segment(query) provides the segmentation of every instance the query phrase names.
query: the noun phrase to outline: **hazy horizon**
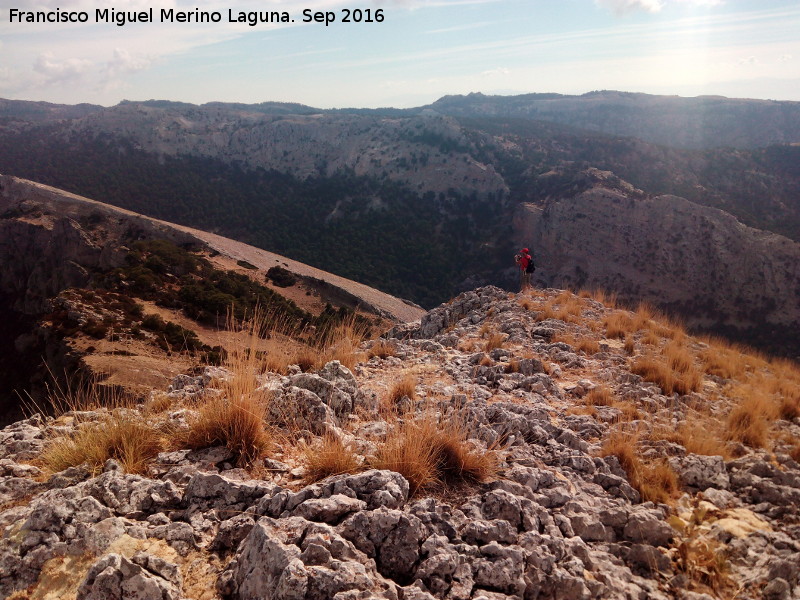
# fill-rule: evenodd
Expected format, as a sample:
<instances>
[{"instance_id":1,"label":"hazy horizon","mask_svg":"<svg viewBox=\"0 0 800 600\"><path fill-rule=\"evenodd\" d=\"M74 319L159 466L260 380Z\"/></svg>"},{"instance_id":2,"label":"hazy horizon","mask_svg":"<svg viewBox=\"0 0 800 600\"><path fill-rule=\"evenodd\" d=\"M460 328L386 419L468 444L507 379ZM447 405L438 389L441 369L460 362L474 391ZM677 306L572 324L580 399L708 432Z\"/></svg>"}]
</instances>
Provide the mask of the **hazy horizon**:
<instances>
[{"instance_id":1,"label":"hazy horizon","mask_svg":"<svg viewBox=\"0 0 800 600\"><path fill-rule=\"evenodd\" d=\"M197 104L212 102L294 102L320 108L406 108L428 104L443 96L479 92L489 95L552 93L575 95L601 90L693 97L701 95L800 101L800 7L787 0L772 1L767 8L753 0L574 0L566 3L520 0L370 0L361 4L339 0L272 0L266 10L286 12L294 22L251 25L228 22L230 17L266 8L257 0L240 0L237 4L206 0L198 6L185 0L165 0L154 6L154 22L134 23L95 22L100 10L141 11L150 7L142 0L66 0L59 4L33 0L21 0L16 11L54 10L86 12L87 23L41 23L9 22L12 7L0 11L0 97L67 104L88 103L110 106L124 100L160 99ZM159 10L195 10L219 13L219 23L160 23ZM330 12L338 19L334 23L304 22L304 10ZM361 15L362 22L341 23L345 10Z\"/></svg>"}]
</instances>

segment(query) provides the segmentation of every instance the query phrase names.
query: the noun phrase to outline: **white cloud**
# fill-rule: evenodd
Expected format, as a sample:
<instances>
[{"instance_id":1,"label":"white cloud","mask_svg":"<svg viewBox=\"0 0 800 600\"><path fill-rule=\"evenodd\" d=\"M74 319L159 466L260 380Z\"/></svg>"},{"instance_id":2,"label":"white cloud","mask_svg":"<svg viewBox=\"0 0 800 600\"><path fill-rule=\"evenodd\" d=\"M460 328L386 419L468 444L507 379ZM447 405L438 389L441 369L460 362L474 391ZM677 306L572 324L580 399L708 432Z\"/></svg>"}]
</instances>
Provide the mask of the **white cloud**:
<instances>
[{"instance_id":1,"label":"white cloud","mask_svg":"<svg viewBox=\"0 0 800 600\"><path fill-rule=\"evenodd\" d=\"M757 57L751 55L745 58L743 58L738 61L738 65L745 67L756 66L760 64L760 62Z\"/></svg>"},{"instance_id":2,"label":"white cloud","mask_svg":"<svg viewBox=\"0 0 800 600\"><path fill-rule=\"evenodd\" d=\"M35 72L42 76L44 85L63 84L77 84L87 74L92 66L91 62L85 59L71 58L59 60L54 56L52 52L44 52L39 55L34 63L33 68Z\"/></svg>"},{"instance_id":3,"label":"white cloud","mask_svg":"<svg viewBox=\"0 0 800 600\"><path fill-rule=\"evenodd\" d=\"M153 60L148 57L140 55L133 55L125 49L115 48L112 57L105 65L105 71L108 77L113 78L137 72L146 69L152 64Z\"/></svg>"},{"instance_id":4,"label":"white cloud","mask_svg":"<svg viewBox=\"0 0 800 600\"><path fill-rule=\"evenodd\" d=\"M511 71L507 68L503 67L499 67L494 69L488 70L481 72L481 75L485 77L490 77L500 75L509 75Z\"/></svg>"},{"instance_id":5,"label":"white cloud","mask_svg":"<svg viewBox=\"0 0 800 600\"><path fill-rule=\"evenodd\" d=\"M660 12L664 8L670 4L701 6L711 7L723 5L724 0L595 0L596 4L601 7L610 10L619 16L639 11L654 13Z\"/></svg>"},{"instance_id":6,"label":"white cloud","mask_svg":"<svg viewBox=\"0 0 800 600\"><path fill-rule=\"evenodd\" d=\"M654 13L660 11L663 7L665 3L661 0L595 0L596 4L601 7L611 10L618 15L622 15L638 11L642 11Z\"/></svg>"},{"instance_id":7,"label":"white cloud","mask_svg":"<svg viewBox=\"0 0 800 600\"><path fill-rule=\"evenodd\" d=\"M782 63L791 61L793 57L792 56L791 54L783 54L778 58L778 62Z\"/></svg>"}]
</instances>

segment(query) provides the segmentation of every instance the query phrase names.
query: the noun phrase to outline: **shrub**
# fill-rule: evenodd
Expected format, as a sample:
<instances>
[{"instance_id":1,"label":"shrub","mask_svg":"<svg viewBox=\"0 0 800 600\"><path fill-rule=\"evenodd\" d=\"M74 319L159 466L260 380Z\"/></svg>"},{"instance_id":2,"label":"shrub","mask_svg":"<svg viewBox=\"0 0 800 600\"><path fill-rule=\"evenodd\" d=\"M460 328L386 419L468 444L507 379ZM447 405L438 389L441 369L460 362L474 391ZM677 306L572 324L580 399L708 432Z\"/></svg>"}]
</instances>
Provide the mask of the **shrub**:
<instances>
[{"instance_id":1,"label":"shrub","mask_svg":"<svg viewBox=\"0 0 800 600\"><path fill-rule=\"evenodd\" d=\"M278 266L274 266L269 269L266 274L266 277L273 282L273 284L279 287L292 287L297 281L297 277L285 268Z\"/></svg>"}]
</instances>

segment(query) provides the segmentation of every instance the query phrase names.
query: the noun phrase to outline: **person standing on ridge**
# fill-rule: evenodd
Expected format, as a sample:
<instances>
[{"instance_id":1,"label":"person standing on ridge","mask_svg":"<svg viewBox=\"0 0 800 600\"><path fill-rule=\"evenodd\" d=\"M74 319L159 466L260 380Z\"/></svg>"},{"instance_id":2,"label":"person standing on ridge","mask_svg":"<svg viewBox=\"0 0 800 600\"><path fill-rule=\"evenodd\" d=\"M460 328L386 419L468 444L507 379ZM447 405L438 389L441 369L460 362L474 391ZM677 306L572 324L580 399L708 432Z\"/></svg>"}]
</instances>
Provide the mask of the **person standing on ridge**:
<instances>
[{"instance_id":1,"label":"person standing on ridge","mask_svg":"<svg viewBox=\"0 0 800 600\"><path fill-rule=\"evenodd\" d=\"M523 248L519 253L515 255L515 260L520 270L520 291L523 292L531 287L531 276L535 269L533 258L528 248Z\"/></svg>"}]
</instances>

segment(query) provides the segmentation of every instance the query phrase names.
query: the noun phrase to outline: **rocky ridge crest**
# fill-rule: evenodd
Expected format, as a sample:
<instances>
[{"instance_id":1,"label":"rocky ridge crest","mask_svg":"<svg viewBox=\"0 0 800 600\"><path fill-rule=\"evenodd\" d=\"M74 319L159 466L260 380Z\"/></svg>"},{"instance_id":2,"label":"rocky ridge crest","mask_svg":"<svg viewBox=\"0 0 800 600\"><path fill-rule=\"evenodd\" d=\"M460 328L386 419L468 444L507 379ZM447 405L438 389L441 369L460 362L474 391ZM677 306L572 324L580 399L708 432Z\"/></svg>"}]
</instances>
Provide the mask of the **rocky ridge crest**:
<instances>
[{"instance_id":1,"label":"rocky ridge crest","mask_svg":"<svg viewBox=\"0 0 800 600\"><path fill-rule=\"evenodd\" d=\"M410 496L409 482L397 472L368 469L302 485L303 464L287 449L267 460L257 479L237 467L226 447L161 452L144 476L127 473L112 459L97 474L80 465L49 475L34 463L50 438L69 434L78 423L101 418L102 412L51 419L35 416L0 430L0 593L20 600L61 586L61 598L391 599L680 598L695 600L726 596L734 588L740 598L800 599L800 464L796 461L800 419L777 420L768 451L732 443L739 458L693 454L680 444L643 435L638 446L643 455L666 460L680 477L681 495L666 503L645 501L615 455L601 455L604 442L619 429L649 433L663 425L675 429L697 415L727 411L726 379L706 372L698 392L666 395L658 385L632 373L622 342L591 327L615 312L596 301L549 289L518 297L496 288L480 288L426 313L420 322L395 327L381 342L394 350L359 363L352 372L335 361L316 373L263 374L260 385L304 417L309 441L322 432L340 438L370 456L395 424L377 411L393 381L412 373L417 383L414 397L402 399L416 413L432 411L444 420L464 419L472 445L503 457L498 477L485 483ZM168 392L173 404L155 417L180 426L225 373L211 370L203 376L177 378ZM598 387L610 387L619 401L582 412L583 401ZM632 334L634 356L646 352L645 329ZM701 353L705 344L687 337L685 347ZM596 349L578 342L593 335L600 338ZM557 317L547 316L547 308L564 311ZM501 344L486 345L495 333Z\"/></svg>"}]
</instances>

